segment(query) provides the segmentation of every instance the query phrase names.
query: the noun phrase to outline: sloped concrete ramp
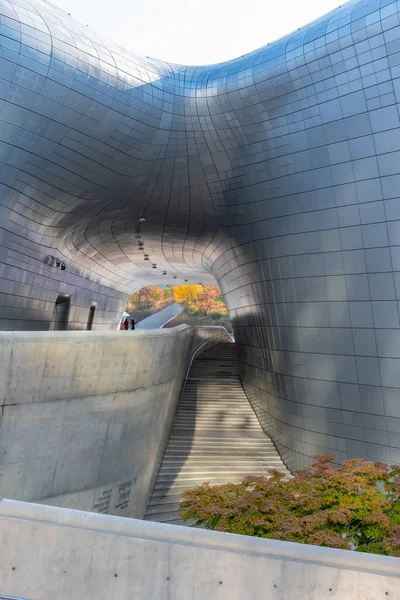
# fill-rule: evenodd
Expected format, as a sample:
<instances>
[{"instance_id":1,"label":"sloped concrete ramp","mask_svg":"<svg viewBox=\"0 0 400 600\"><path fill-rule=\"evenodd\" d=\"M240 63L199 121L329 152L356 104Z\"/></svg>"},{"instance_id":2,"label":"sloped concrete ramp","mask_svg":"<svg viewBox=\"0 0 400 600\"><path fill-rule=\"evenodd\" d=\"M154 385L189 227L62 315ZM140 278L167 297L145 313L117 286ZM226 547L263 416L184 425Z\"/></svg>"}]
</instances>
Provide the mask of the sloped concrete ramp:
<instances>
[{"instance_id":1,"label":"sloped concrete ramp","mask_svg":"<svg viewBox=\"0 0 400 600\"><path fill-rule=\"evenodd\" d=\"M183 310L183 306L178 303L174 303L170 305L148 317L139 322L135 329L140 330L147 330L160 329L167 323L173 319L180 314Z\"/></svg>"}]
</instances>

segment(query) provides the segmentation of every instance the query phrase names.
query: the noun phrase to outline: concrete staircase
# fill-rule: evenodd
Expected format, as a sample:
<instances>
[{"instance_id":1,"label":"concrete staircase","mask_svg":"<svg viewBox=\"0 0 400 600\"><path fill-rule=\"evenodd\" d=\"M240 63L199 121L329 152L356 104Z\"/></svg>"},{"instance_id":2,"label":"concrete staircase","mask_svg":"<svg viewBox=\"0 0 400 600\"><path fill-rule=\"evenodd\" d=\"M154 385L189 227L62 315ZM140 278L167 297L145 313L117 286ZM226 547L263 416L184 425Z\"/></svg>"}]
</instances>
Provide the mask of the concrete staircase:
<instances>
[{"instance_id":1,"label":"concrete staircase","mask_svg":"<svg viewBox=\"0 0 400 600\"><path fill-rule=\"evenodd\" d=\"M202 354L194 360L179 401L168 443L148 507L146 520L176 524L186 524L179 519L179 506L182 492L205 482L216 484L242 481L246 475L266 475L269 468L274 468L289 474L269 437L264 433L254 412L246 397L239 379L239 368L235 344L226 343L215 346Z\"/></svg>"}]
</instances>

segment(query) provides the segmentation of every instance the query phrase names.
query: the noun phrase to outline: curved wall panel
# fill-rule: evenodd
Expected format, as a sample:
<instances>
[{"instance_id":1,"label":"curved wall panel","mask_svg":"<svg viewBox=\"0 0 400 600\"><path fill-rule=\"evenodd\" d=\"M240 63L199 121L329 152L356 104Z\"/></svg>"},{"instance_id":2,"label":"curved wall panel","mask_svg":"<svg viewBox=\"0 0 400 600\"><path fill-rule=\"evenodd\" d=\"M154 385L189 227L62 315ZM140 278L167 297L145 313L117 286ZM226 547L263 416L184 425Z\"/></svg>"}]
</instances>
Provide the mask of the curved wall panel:
<instances>
[{"instance_id":1,"label":"curved wall panel","mask_svg":"<svg viewBox=\"0 0 400 600\"><path fill-rule=\"evenodd\" d=\"M296 33L234 61L207 67L184 67L138 57L102 39L45 1L0 0L0 179L1 189L0 326L4 329L47 329L55 326L55 303L60 294L69 296L68 328L85 328L91 303L97 302L94 328L115 327L128 292L150 283L205 282L214 276L221 286L234 323L243 369L243 382L263 425L291 467L308 463L311 455L335 452L342 458L360 456L400 463L400 200L400 124L398 108L400 89L400 27L398 2L382 0L351 2ZM54 266L57 259L65 263L65 272Z\"/></svg>"}]
</instances>

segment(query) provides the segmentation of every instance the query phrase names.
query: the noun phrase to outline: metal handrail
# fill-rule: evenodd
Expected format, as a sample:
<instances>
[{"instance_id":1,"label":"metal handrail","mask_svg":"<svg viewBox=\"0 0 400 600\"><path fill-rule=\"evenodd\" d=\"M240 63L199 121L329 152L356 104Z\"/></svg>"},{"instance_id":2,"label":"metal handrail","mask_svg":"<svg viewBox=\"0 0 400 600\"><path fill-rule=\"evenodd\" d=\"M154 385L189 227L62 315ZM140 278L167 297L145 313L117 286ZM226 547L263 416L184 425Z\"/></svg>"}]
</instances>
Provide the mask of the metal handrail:
<instances>
[{"instance_id":1,"label":"metal handrail","mask_svg":"<svg viewBox=\"0 0 400 600\"><path fill-rule=\"evenodd\" d=\"M0 600L27 600L26 598L22 598L13 596L10 596L0 595Z\"/></svg>"}]
</instances>

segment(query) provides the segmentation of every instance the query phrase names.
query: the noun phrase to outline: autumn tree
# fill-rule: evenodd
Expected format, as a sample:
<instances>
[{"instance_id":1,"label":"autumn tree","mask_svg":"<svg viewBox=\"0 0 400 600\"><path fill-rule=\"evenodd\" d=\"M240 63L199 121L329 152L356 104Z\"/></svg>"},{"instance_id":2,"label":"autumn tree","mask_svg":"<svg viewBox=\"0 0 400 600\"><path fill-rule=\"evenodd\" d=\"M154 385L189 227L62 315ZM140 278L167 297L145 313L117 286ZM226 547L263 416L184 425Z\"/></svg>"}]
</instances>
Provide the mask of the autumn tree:
<instances>
[{"instance_id":1,"label":"autumn tree","mask_svg":"<svg viewBox=\"0 0 400 600\"><path fill-rule=\"evenodd\" d=\"M173 292L175 301L179 303L183 304L192 310L197 310L197 305L199 297L202 291L203 287L202 285L186 284L188 285L177 285L173 286Z\"/></svg>"},{"instance_id":2,"label":"autumn tree","mask_svg":"<svg viewBox=\"0 0 400 600\"><path fill-rule=\"evenodd\" d=\"M215 530L294 542L396 556L400 556L400 467L389 467L381 463L365 462L358 459L348 460L337 466L332 463L336 456L316 457L316 461L307 468L296 472L294 477L288 479L280 472L271 470L268 477L247 477L242 483L211 486L207 483L183 494L184 500L181 505L182 517L185 521L194 518L197 524Z\"/></svg>"},{"instance_id":3,"label":"autumn tree","mask_svg":"<svg viewBox=\"0 0 400 600\"><path fill-rule=\"evenodd\" d=\"M204 315L209 315L213 310L217 310L221 312L226 312L226 308L221 298L221 292L217 286L207 285L206 286L200 285L189 284L187 285L183 285L173 286L174 297L175 301L184 304L189 310L198 312Z\"/></svg>"},{"instance_id":4,"label":"autumn tree","mask_svg":"<svg viewBox=\"0 0 400 600\"><path fill-rule=\"evenodd\" d=\"M132 305L135 308L141 310L150 308L156 304L160 303L164 298L164 294L162 289L156 286L147 286L136 292L129 298L128 303Z\"/></svg>"},{"instance_id":5,"label":"autumn tree","mask_svg":"<svg viewBox=\"0 0 400 600\"><path fill-rule=\"evenodd\" d=\"M221 293L218 287L210 285L206 285L201 292L198 299L198 311L205 315L209 315L211 311L216 309L216 301L221 298Z\"/></svg>"},{"instance_id":6,"label":"autumn tree","mask_svg":"<svg viewBox=\"0 0 400 600\"><path fill-rule=\"evenodd\" d=\"M165 302L173 299L173 291L172 287L169 286L162 289L164 297Z\"/></svg>"}]
</instances>

